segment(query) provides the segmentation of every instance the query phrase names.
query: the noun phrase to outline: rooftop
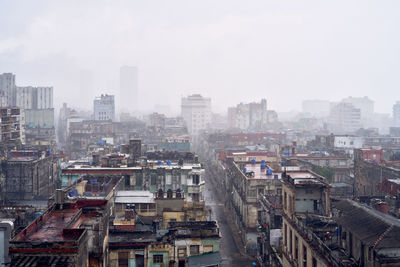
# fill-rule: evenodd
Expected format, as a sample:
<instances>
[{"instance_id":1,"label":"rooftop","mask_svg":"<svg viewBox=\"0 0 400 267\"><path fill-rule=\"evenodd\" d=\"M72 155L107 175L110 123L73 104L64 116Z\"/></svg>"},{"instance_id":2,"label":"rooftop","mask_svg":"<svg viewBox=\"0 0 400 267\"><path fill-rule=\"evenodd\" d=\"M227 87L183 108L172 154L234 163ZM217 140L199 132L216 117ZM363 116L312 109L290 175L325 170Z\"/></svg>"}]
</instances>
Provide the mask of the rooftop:
<instances>
[{"instance_id":1,"label":"rooftop","mask_svg":"<svg viewBox=\"0 0 400 267\"><path fill-rule=\"evenodd\" d=\"M322 176L320 176L312 172L308 171L289 171L282 173L282 179L286 180L290 183L296 185L322 185L320 186L328 185L327 183Z\"/></svg>"},{"instance_id":2,"label":"rooftop","mask_svg":"<svg viewBox=\"0 0 400 267\"><path fill-rule=\"evenodd\" d=\"M88 164L73 164L63 169L63 173L84 172L88 171L89 172L101 171L102 172L129 172L137 170L148 169L170 169L168 170L177 169L191 170L194 169L200 169L202 168L200 163L184 163L183 165L179 165L177 162L173 162L153 161L148 160L146 166L139 166L129 167L125 165L118 167L111 167L91 166Z\"/></svg>"},{"instance_id":3,"label":"rooftop","mask_svg":"<svg viewBox=\"0 0 400 267\"><path fill-rule=\"evenodd\" d=\"M112 248L116 246L117 247L122 243L147 243L156 241L157 239L156 233L149 231L151 232L144 232L140 231L136 232L127 232L111 231L109 235L109 239L110 247Z\"/></svg>"},{"instance_id":4,"label":"rooftop","mask_svg":"<svg viewBox=\"0 0 400 267\"><path fill-rule=\"evenodd\" d=\"M107 202L103 200L78 200L77 202L64 204L64 209L56 209L55 204L51 207L14 238L13 242L33 242L37 243L54 242L77 241L82 235L85 229L80 229L81 225L89 225L93 223L93 219L95 215L90 215L82 214L82 207L103 207Z\"/></svg>"},{"instance_id":5,"label":"rooftop","mask_svg":"<svg viewBox=\"0 0 400 267\"><path fill-rule=\"evenodd\" d=\"M343 214L337 218L338 225L339 224L350 230L353 234L355 236L366 244L374 244L378 248L400 248L400 220L371 208L362 205L354 201L348 200L343 200L335 204L335 208L339 209ZM383 237L382 235L387 230L389 230Z\"/></svg>"},{"instance_id":6,"label":"rooftop","mask_svg":"<svg viewBox=\"0 0 400 267\"><path fill-rule=\"evenodd\" d=\"M252 173L251 174L252 176L248 178L255 179L272 179L270 180L276 179L280 179L281 177L281 172L275 172L271 170L271 174L267 174L267 171L269 167L267 166L266 165L264 169L261 169L261 165L259 164L246 164L244 168L246 168L246 174Z\"/></svg>"},{"instance_id":7,"label":"rooftop","mask_svg":"<svg viewBox=\"0 0 400 267\"><path fill-rule=\"evenodd\" d=\"M118 191L117 193L116 191L115 203L127 203L131 204L140 203L155 203L154 196L150 191Z\"/></svg>"},{"instance_id":8,"label":"rooftop","mask_svg":"<svg viewBox=\"0 0 400 267\"><path fill-rule=\"evenodd\" d=\"M70 222L79 214L79 209L69 209L67 210L55 210L51 211L42 223L43 224L38 225L35 231L27 232L26 236L21 235L21 239L17 241L44 242L51 242L68 241L72 238L63 235L63 229L67 227ZM75 240L75 238L72 239Z\"/></svg>"}]
</instances>

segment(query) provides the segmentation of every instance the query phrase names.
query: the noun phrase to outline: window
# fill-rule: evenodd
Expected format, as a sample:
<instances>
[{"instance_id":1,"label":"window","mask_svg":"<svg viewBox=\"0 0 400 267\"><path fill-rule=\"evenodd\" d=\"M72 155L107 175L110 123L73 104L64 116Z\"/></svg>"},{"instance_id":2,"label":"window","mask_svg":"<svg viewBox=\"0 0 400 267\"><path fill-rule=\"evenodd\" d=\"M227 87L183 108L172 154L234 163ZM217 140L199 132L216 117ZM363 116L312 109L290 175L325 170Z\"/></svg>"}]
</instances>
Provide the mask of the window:
<instances>
[{"instance_id":1,"label":"window","mask_svg":"<svg viewBox=\"0 0 400 267\"><path fill-rule=\"evenodd\" d=\"M149 203L148 209L149 207L149 212L154 212L156 209L156 204L152 203L150 205Z\"/></svg>"},{"instance_id":2,"label":"window","mask_svg":"<svg viewBox=\"0 0 400 267\"><path fill-rule=\"evenodd\" d=\"M147 212L148 204L142 203L140 205L139 203L139 208L140 212Z\"/></svg>"},{"instance_id":3,"label":"window","mask_svg":"<svg viewBox=\"0 0 400 267\"><path fill-rule=\"evenodd\" d=\"M200 179L199 175L193 175L192 179L192 183L196 185L198 185L200 183Z\"/></svg>"},{"instance_id":4,"label":"window","mask_svg":"<svg viewBox=\"0 0 400 267\"><path fill-rule=\"evenodd\" d=\"M198 255L199 253L199 245L190 245L190 256L194 255Z\"/></svg>"},{"instance_id":5,"label":"window","mask_svg":"<svg viewBox=\"0 0 400 267\"><path fill-rule=\"evenodd\" d=\"M153 263L163 263L163 255L153 255Z\"/></svg>"},{"instance_id":6,"label":"window","mask_svg":"<svg viewBox=\"0 0 400 267\"><path fill-rule=\"evenodd\" d=\"M296 234L295 238L295 242L294 247L295 247L294 252L294 257L297 262L298 260L298 238Z\"/></svg>"},{"instance_id":7,"label":"window","mask_svg":"<svg viewBox=\"0 0 400 267\"><path fill-rule=\"evenodd\" d=\"M116 211L118 212L122 211L122 205L120 204L116 204Z\"/></svg>"},{"instance_id":8,"label":"window","mask_svg":"<svg viewBox=\"0 0 400 267\"><path fill-rule=\"evenodd\" d=\"M291 254L293 250L292 245L292 231L290 228L289 235L289 250L290 254Z\"/></svg>"},{"instance_id":9,"label":"window","mask_svg":"<svg viewBox=\"0 0 400 267\"><path fill-rule=\"evenodd\" d=\"M118 255L118 266L121 267L128 267L128 257L129 253L127 252L119 252Z\"/></svg>"},{"instance_id":10,"label":"window","mask_svg":"<svg viewBox=\"0 0 400 267\"><path fill-rule=\"evenodd\" d=\"M136 174L135 176L136 186L142 186L143 180L142 174Z\"/></svg>"},{"instance_id":11,"label":"window","mask_svg":"<svg viewBox=\"0 0 400 267\"><path fill-rule=\"evenodd\" d=\"M258 191L258 195L261 195L259 194L264 195L264 189L261 188L261 190L259 187Z\"/></svg>"},{"instance_id":12,"label":"window","mask_svg":"<svg viewBox=\"0 0 400 267\"><path fill-rule=\"evenodd\" d=\"M180 247L182 248L178 248L178 257L181 258L185 258L186 256L186 247Z\"/></svg>"},{"instance_id":13,"label":"window","mask_svg":"<svg viewBox=\"0 0 400 267\"><path fill-rule=\"evenodd\" d=\"M248 191L248 196L251 197L256 197L256 190L254 189L252 189Z\"/></svg>"}]
</instances>

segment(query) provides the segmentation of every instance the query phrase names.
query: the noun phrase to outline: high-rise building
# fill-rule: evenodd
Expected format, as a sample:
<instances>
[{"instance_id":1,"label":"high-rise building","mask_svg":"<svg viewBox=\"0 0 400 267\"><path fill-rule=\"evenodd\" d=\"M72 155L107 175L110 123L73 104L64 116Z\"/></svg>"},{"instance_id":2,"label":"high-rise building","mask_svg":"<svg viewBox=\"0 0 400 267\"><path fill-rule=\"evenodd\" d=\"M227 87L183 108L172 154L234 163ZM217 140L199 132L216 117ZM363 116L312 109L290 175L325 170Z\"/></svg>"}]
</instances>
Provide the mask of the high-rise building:
<instances>
[{"instance_id":1,"label":"high-rise building","mask_svg":"<svg viewBox=\"0 0 400 267\"><path fill-rule=\"evenodd\" d=\"M94 103L94 120L99 120L104 121L109 120L114 121L115 119L115 110L114 95L109 95L105 94L104 96L103 94L99 97L95 98Z\"/></svg>"},{"instance_id":2,"label":"high-rise building","mask_svg":"<svg viewBox=\"0 0 400 267\"><path fill-rule=\"evenodd\" d=\"M8 107L0 107L0 143L3 144L8 142L12 142L18 140L20 140L22 144L25 144L25 134L23 126L24 120L23 114L23 110L15 107L12 108Z\"/></svg>"},{"instance_id":3,"label":"high-rise building","mask_svg":"<svg viewBox=\"0 0 400 267\"><path fill-rule=\"evenodd\" d=\"M28 86L26 87L16 87L16 106L25 109L53 109L53 87L36 87Z\"/></svg>"},{"instance_id":4,"label":"high-rise building","mask_svg":"<svg viewBox=\"0 0 400 267\"><path fill-rule=\"evenodd\" d=\"M366 96L362 97L349 97L342 100L343 103L347 103L352 104L355 108L360 109L361 123L363 127L371 127L375 125L372 122L372 117L374 113L374 101L371 100Z\"/></svg>"},{"instance_id":5,"label":"high-rise building","mask_svg":"<svg viewBox=\"0 0 400 267\"><path fill-rule=\"evenodd\" d=\"M138 100L138 68L134 66L124 66L120 68L120 90L119 101L121 108L126 109L133 109L139 103Z\"/></svg>"},{"instance_id":6,"label":"high-rise building","mask_svg":"<svg viewBox=\"0 0 400 267\"><path fill-rule=\"evenodd\" d=\"M34 128L54 128L54 119L53 96L53 87L38 87L28 86L22 87L16 86L16 106L24 110L25 114L25 122L27 127Z\"/></svg>"},{"instance_id":7,"label":"high-rise building","mask_svg":"<svg viewBox=\"0 0 400 267\"><path fill-rule=\"evenodd\" d=\"M202 130L206 129L210 124L212 119L211 106L211 98L203 97L199 94L194 94L187 97L183 97L181 100L181 114L187 124L188 130L190 134L196 135Z\"/></svg>"},{"instance_id":8,"label":"high-rise building","mask_svg":"<svg viewBox=\"0 0 400 267\"><path fill-rule=\"evenodd\" d=\"M341 134L346 133L353 133L361 128L361 112L359 108L355 108L351 103L345 103L341 102L341 103L334 105L331 109L329 119L330 130L331 130L335 133Z\"/></svg>"},{"instance_id":9,"label":"high-rise building","mask_svg":"<svg viewBox=\"0 0 400 267\"><path fill-rule=\"evenodd\" d=\"M400 101L397 101L396 104L393 105L393 126L396 127L400 127Z\"/></svg>"},{"instance_id":10,"label":"high-rise building","mask_svg":"<svg viewBox=\"0 0 400 267\"><path fill-rule=\"evenodd\" d=\"M267 103L266 99L262 99L259 103L254 102L246 104L242 103L238 104L236 107L232 107L228 108L228 127L232 128L236 128L244 130L251 129L264 129L268 121L267 110Z\"/></svg>"},{"instance_id":11,"label":"high-rise building","mask_svg":"<svg viewBox=\"0 0 400 267\"><path fill-rule=\"evenodd\" d=\"M15 81L15 75L11 73L2 73L4 74L0 74L0 106L3 107L11 107L15 106L16 99L15 92L15 86L16 88Z\"/></svg>"}]
</instances>

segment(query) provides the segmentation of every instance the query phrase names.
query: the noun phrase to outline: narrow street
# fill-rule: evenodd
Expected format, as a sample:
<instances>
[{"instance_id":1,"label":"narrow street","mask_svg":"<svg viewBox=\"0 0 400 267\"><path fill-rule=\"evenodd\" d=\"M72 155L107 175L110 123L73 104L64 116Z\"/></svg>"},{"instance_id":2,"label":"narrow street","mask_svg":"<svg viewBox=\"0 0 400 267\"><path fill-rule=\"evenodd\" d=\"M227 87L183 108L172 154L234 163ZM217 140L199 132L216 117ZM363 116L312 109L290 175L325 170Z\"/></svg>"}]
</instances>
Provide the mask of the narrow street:
<instances>
[{"instance_id":1,"label":"narrow street","mask_svg":"<svg viewBox=\"0 0 400 267\"><path fill-rule=\"evenodd\" d=\"M212 212L211 217L212 220L217 220L220 228L220 232L222 237L220 244L220 251L222 258L222 267L233 266L241 267L246 266L253 266L251 260L247 256L242 254L243 248L241 244L237 244L236 240L239 238L238 233L233 233L232 226L233 222L229 220L231 217L226 212L224 204L225 201L222 193L218 189L218 185L210 176L210 172L206 171L205 179L206 181L205 191L203 193L207 205L211 208Z\"/></svg>"}]
</instances>

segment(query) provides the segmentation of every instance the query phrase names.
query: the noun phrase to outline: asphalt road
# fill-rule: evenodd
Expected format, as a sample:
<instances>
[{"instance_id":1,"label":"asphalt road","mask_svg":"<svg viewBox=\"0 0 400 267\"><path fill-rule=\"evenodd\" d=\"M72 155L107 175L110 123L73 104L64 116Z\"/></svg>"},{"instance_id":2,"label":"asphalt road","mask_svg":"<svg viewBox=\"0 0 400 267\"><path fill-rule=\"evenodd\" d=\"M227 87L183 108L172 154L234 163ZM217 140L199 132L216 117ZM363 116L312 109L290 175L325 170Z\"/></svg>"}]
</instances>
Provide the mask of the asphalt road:
<instances>
[{"instance_id":1,"label":"asphalt road","mask_svg":"<svg viewBox=\"0 0 400 267\"><path fill-rule=\"evenodd\" d=\"M237 229L231 229L234 228L233 223L229 221L230 217L226 212L225 205L224 206L225 201L221 192L219 192L217 183L212 180L208 171L206 171L205 179L206 181L205 190L203 194L207 206L211 207L211 219L219 222L220 232L222 237L220 243L220 251L222 258L222 267L229 266L240 267L253 266L252 261L247 256L242 253L243 249L242 245L234 240L238 240L239 236L238 237Z\"/></svg>"}]
</instances>

